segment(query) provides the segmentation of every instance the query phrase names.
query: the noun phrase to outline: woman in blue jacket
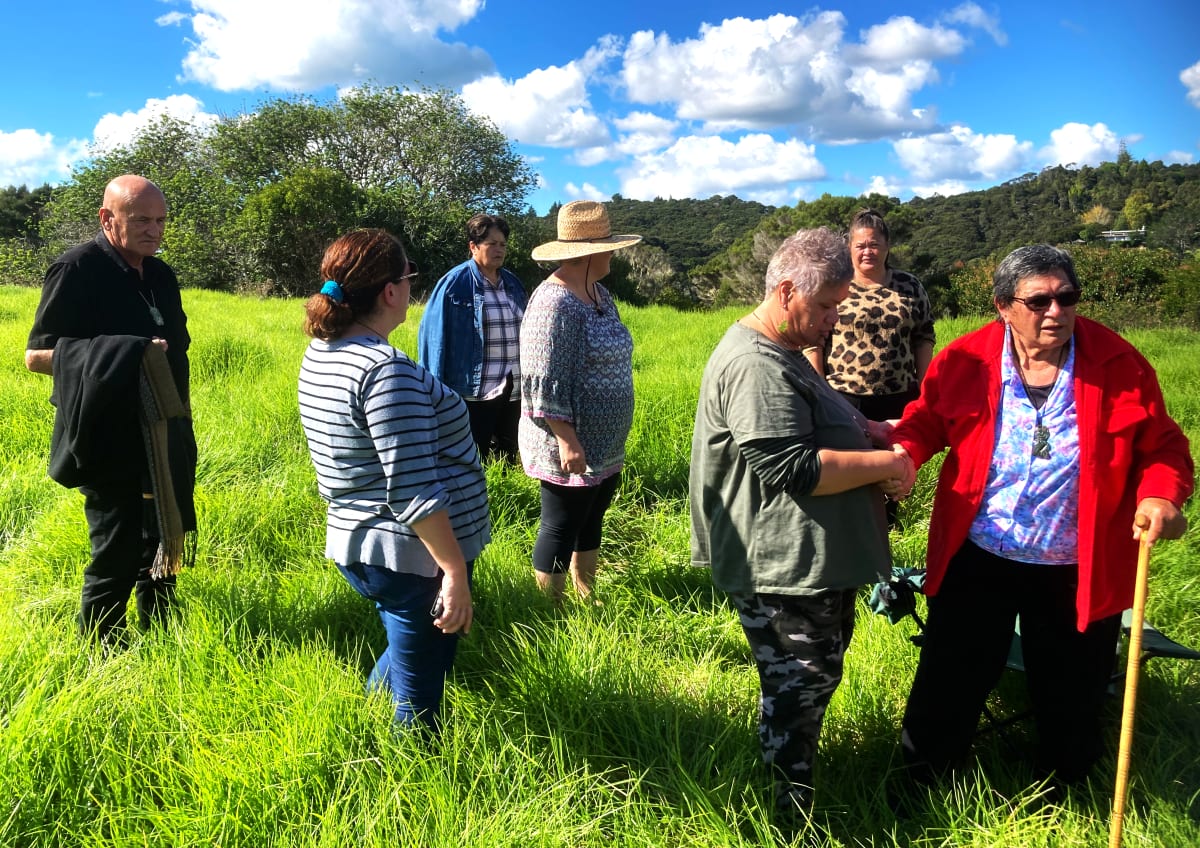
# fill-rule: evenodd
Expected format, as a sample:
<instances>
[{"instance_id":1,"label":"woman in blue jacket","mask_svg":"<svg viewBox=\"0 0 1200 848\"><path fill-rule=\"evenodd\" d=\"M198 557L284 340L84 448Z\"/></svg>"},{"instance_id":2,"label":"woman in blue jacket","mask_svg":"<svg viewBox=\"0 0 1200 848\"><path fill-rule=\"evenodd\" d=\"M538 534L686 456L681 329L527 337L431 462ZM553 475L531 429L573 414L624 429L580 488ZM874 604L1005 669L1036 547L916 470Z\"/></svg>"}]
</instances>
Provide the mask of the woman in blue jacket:
<instances>
[{"instance_id":1,"label":"woman in blue jacket","mask_svg":"<svg viewBox=\"0 0 1200 848\"><path fill-rule=\"evenodd\" d=\"M418 330L418 360L425 368L466 400L472 433L482 456L499 455L515 461L517 454L517 428L520 415L520 392L513 389L520 386L519 333L527 299L523 285L515 274L503 268L510 228L503 217L478 213L467 224L469 259L448 271L436 284L426 305Z\"/></svg>"}]
</instances>

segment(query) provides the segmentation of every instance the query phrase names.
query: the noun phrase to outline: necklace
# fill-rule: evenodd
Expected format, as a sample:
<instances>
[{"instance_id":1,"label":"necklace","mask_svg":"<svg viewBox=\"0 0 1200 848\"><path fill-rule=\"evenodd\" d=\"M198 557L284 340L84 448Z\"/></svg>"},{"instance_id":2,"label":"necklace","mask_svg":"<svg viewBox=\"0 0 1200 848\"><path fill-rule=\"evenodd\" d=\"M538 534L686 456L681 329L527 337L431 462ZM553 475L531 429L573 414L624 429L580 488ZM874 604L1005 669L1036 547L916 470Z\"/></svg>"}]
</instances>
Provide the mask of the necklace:
<instances>
[{"instance_id":1,"label":"necklace","mask_svg":"<svg viewBox=\"0 0 1200 848\"><path fill-rule=\"evenodd\" d=\"M386 342L389 337L385 334L380 332L361 319L356 319L356 322L361 326L367 329L381 340Z\"/></svg>"},{"instance_id":2,"label":"necklace","mask_svg":"<svg viewBox=\"0 0 1200 848\"><path fill-rule=\"evenodd\" d=\"M156 325L160 326L164 326L164 319L162 314L157 307L155 294L151 290L149 300L140 290L136 290L138 294L146 305L152 318Z\"/></svg>"},{"instance_id":3,"label":"necklace","mask_svg":"<svg viewBox=\"0 0 1200 848\"><path fill-rule=\"evenodd\" d=\"M1027 398L1034 407L1035 415L1035 427L1031 450L1032 458L1050 459L1052 455L1050 440L1050 430L1041 422L1045 403L1039 406L1034 403L1019 360L1014 342L1013 351L1014 355L1013 362ZM1060 350L1054 381L1050 385L1051 392L1056 383L1066 354L1067 344L1064 344Z\"/></svg>"},{"instance_id":4,"label":"necklace","mask_svg":"<svg viewBox=\"0 0 1200 848\"><path fill-rule=\"evenodd\" d=\"M759 324L762 329L762 334L774 343L789 350L794 351L800 349L784 339L782 329L773 327L761 316L757 308L750 314Z\"/></svg>"}]
</instances>

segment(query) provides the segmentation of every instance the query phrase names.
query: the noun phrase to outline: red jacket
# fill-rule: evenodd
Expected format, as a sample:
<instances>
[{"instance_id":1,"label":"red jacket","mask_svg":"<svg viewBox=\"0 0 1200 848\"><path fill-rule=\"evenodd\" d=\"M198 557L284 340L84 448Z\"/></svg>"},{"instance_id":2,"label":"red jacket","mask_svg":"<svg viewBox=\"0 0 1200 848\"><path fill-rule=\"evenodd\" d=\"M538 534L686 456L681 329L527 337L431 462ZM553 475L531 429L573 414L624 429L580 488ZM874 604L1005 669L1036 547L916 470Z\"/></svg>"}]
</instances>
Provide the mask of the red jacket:
<instances>
[{"instance_id":1,"label":"red jacket","mask_svg":"<svg viewBox=\"0 0 1200 848\"><path fill-rule=\"evenodd\" d=\"M1194 468L1186 435L1168 415L1155 372L1145 358L1119 335L1094 321L1077 317L1074 332L1076 346L1074 384L1080 449L1078 529L1079 582L1076 600L1077 626L1080 632L1091 622L1122 611L1132 604L1138 547L1131 530L1138 501L1147 497L1161 497L1180 507L1192 492ZM998 320L949 344L932 362L921 388L920 398L909 405L893 438L905 447L918 467L948 447L937 485L928 540L925 594L936 595L951 558L960 548L981 505L995 443L1004 327Z\"/></svg>"}]
</instances>

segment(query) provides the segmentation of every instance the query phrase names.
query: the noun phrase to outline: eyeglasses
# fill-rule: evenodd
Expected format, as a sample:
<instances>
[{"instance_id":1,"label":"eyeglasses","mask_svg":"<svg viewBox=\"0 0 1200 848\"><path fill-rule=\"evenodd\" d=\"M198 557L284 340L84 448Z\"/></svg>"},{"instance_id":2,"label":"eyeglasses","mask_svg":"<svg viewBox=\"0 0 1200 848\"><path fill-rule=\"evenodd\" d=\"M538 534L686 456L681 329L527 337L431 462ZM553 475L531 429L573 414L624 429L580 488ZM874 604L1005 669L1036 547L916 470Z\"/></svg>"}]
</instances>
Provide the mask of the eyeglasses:
<instances>
[{"instance_id":1,"label":"eyeglasses","mask_svg":"<svg viewBox=\"0 0 1200 848\"><path fill-rule=\"evenodd\" d=\"M1020 302L1033 312L1042 312L1048 309L1052 301L1064 308L1076 306L1081 298L1081 291L1073 289L1052 294L1039 294L1027 298L1013 297L1012 300Z\"/></svg>"},{"instance_id":2,"label":"eyeglasses","mask_svg":"<svg viewBox=\"0 0 1200 848\"><path fill-rule=\"evenodd\" d=\"M396 282L401 282L417 278L419 274L419 269L415 262L410 261L407 262L406 273L398 278Z\"/></svg>"}]
</instances>

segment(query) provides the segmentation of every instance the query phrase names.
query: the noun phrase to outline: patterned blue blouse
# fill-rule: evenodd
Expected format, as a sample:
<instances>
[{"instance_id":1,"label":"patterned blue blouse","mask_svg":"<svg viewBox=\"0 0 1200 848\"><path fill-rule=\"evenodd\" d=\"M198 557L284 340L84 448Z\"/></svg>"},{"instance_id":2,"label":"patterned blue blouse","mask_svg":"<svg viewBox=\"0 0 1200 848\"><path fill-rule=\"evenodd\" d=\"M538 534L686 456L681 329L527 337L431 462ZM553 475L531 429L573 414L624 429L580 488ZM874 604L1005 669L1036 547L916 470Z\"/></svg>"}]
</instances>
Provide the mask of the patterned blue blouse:
<instances>
[{"instance_id":1,"label":"patterned blue blouse","mask_svg":"<svg viewBox=\"0 0 1200 848\"><path fill-rule=\"evenodd\" d=\"M1049 430L1049 458L1034 456L1033 447L1039 416L1027 394L1012 357L1011 328L1005 333L1001 372L1001 406L998 418L996 443L982 504L968 534L976 545L1001 557L1018 562L1046 564L1072 564L1078 562L1079 445L1073 380L1075 360L1075 344L1069 343L1069 351L1040 414L1040 424Z\"/></svg>"},{"instance_id":2,"label":"patterned blue blouse","mask_svg":"<svg viewBox=\"0 0 1200 848\"><path fill-rule=\"evenodd\" d=\"M583 302L562 285L546 282L536 288L529 300L520 333L521 415L518 438L524 469L533 478L565 486L592 486L619 472L624 463L625 443L632 424L634 402L631 335L621 320L615 303L606 288L596 283L598 305ZM588 465L583 474L569 474L562 469L557 442L546 420L555 419L573 424Z\"/></svg>"}]
</instances>

